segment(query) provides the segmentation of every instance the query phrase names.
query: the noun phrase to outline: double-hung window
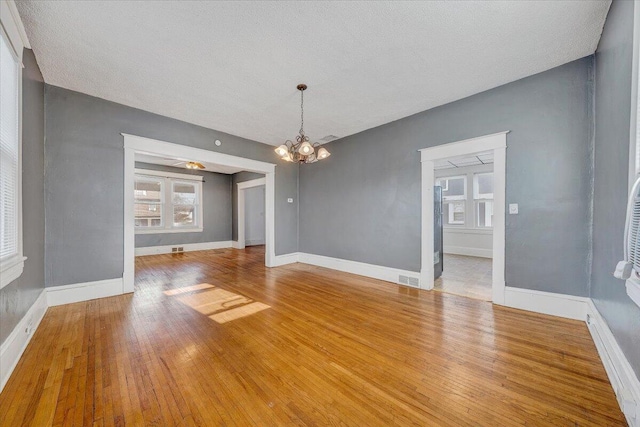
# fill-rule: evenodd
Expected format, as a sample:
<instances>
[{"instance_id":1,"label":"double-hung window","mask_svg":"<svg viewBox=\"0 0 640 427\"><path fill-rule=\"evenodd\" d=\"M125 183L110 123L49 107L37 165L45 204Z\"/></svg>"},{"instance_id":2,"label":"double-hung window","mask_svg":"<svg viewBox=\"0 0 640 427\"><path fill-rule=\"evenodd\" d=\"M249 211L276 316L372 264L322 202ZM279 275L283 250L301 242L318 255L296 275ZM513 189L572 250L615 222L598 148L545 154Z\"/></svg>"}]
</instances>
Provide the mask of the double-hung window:
<instances>
[{"instance_id":1,"label":"double-hung window","mask_svg":"<svg viewBox=\"0 0 640 427\"><path fill-rule=\"evenodd\" d=\"M24 262L22 243L21 168L22 161L21 140L21 64L20 56L22 45L17 46L20 52L14 48L15 44L4 30L6 14L5 13L0 30L0 288L6 286L22 274Z\"/></svg>"},{"instance_id":2,"label":"double-hung window","mask_svg":"<svg viewBox=\"0 0 640 427\"><path fill-rule=\"evenodd\" d=\"M477 173L473 176L475 223L476 227L481 228L488 228L492 227L493 209L493 173Z\"/></svg>"},{"instance_id":3,"label":"double-hung window","mask_svg":"<svg viewBox=\"0 0 640 427\"><path fill-rule=\"evenodd\" d=\"M455 176L453 177L441 178L437 180L436 185L440 185L443 189L443 223L447 226L464 226L466 218L466 205L467 191L466 176Z\"/></svg>"},{"instance_id":4,"label":"double-hung window","mask_svg":"<svg viewBox=\"0 0 640 427\"><path fill-rule=\"evenodd\" d=\"M436 179L436 185L442 187L443 211L443 225L450 228L479 229L488 229L493 227L493 172L479 172L471 170L461 175L441 177Z\"/></svg>"},{"instance_id":5,"label":"double-hung window","mask_svg":"<svg viewBox=\"0 0 640 427\"><path fill-rule=\"evenodd\" d=\"M198 176L136 169L134 193L135 219L135 228L137 234L185 232L197 232L203 230L202 198L202 177Z\"/></svg>"}]
</instances>

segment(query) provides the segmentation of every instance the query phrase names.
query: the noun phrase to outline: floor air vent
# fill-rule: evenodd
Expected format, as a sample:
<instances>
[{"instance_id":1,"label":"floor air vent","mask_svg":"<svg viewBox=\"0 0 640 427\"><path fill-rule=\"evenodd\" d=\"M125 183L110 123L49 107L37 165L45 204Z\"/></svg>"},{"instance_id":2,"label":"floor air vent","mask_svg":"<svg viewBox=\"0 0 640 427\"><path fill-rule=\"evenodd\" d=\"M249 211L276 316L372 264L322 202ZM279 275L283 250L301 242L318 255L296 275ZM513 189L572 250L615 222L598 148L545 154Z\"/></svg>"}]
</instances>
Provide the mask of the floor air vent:
<instances>
[{"instance_id":1,"label":"floor air vent","mask_svg":"<svg viewBox=\"0 0 640 427\"><path fill-rule=\"evenodd\" d=\"M419 287L419 279L420 278L403 275L399 275L398 283L401 284L415 287Z\"/></svg>"},{"instance_id":2,"label":"floor air vent","mask_svg":"<svg viewBox=\"0 0 640 427\"><path fill-rule=\"evenodd\" d=\"M184 251L184 247L172 247L172 253L183 253Z\"/></svg>"}]
</instances>

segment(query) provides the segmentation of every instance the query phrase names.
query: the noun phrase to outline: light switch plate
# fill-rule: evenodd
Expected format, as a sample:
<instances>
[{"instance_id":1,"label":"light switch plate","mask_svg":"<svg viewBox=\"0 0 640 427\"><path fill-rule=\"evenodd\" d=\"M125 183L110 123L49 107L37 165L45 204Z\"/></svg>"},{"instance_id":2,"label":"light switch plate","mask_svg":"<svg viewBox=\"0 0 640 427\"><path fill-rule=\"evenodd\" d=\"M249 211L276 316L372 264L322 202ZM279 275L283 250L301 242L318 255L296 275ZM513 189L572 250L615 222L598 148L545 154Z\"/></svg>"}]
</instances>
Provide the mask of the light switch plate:
<instances>
[{"instance_id":1,"label":"light switch plate","mask_svg":"<svg viewBox=\"0 0 640 427\"><path fill-rule=\"evenodd\" d=\"M517 203L512 203L514 204L509 204L509 214L518 214L519 212L519 208Z\"/></svg>"},{"instance_id":2,"label":"light switch plate","mask_svg":"<svg viewBox=\"0 0 640 427\"><path fill-rule=\"evenodd\" d=\"M293 198L288 198L287 201L289 203L293 203Z\"/></svg>"}]
</instances>

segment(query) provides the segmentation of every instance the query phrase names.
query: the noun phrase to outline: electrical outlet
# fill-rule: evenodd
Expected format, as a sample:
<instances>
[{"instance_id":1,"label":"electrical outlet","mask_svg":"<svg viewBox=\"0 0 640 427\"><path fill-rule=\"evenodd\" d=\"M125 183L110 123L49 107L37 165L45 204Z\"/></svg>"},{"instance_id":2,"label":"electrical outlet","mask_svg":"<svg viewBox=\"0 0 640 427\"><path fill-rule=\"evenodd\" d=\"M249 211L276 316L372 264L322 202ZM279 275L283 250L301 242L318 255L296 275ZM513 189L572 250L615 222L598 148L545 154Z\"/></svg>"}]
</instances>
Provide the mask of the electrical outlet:
<instances>
[{"instance_id":1,"label":"electrical outlet","mask_svg":"<svg viewBox=\"0 0 640 427\"><path fill-rule=\"evenodd\" d=\"M509 204L509 214L518 214L519 212L519 207L517 203L512 203L514 204Z\"/></svg>"},{"instance_id":2,"label":"electrical outlet","mask_svg":"<svg viewBox=\"0 0 640 427\"><path fill-rule=\"evenodd\" d=\"M293 198L288 198L287 201L289 203L293 203Z\"/></svg>"}]
</instances>

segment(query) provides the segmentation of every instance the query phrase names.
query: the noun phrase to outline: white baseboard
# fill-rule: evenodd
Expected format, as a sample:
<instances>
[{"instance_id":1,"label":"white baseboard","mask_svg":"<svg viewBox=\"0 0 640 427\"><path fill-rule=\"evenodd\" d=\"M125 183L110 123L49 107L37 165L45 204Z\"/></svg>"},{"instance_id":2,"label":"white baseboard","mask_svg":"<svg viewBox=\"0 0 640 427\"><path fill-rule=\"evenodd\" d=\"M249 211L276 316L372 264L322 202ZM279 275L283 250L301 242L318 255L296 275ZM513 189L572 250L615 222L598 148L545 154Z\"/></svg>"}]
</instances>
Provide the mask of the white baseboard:
<instances>
[{"instance_id":1,"label":"white baseboard","mask_svg":"<svg viewBox=\"0 0 640 427\"><path fill-rule=\"evenodd\" d=\"M280 255L275 256L273 264L273 267L283 266L284 265L295 263L299 261L299 253L292 253L288 254Z\"/></svg>"},{"instance_id":2,"label":"white baseboard","mask_svg":"<svg viewBox=\"0 0 640 427\"><path fill-rule=\"evenodd\" d=\"M47 300L48 306L54 306L113 296L123 294L123 278L117 278L76 284L51 287L46 288Z\"/></svg>"},{"instance_id":3,"label":"white baseboard","mask_svg":"<svg viewBox=\"0 0 640 427\"><path fill-rule=\"evenodd\" d=\"M640 382L604 319L597 309L593 301L589 300L587 304L588 315L587 324L601 359L618 400L621 409L627 419L629 426L634 427L640 427Z\"/></svg>"},{"instance_id":4,"label":"white baseboard","mask_svg":"<svg viewBox=\"0 0 640 427\"><path fill-rule=\"evenodd\" d=\"M359 262L317 255L305 253L299 253L298 262L314 265L354 274L399 284L410 286L419 287L420 272L416 272L387 267ZM410 278L414 281L415 285L400 282L400 275Z\"/></svg>"},{"instance_id":5,"label":"white baseboard","mask_svg":"<svg viewBox=\"0 0 640 427\"><path fill-rule=\"evenodd\" d=\"M177 247L182 247L184 252L229 248L232 248L232 241L220 241L216 242L191 243L144 247L135 248L135 256L141 256L163 254L167 254L172 253L172 248Z\"/></svg>"},{"instance_id":6,"label":"white baseboard","mask_svg":"<svg viewBox=\"0 0 640 427\"><path fill-rule=\"evenodd\" d=\"M467 256L489 258L493 258L493 253L492 249L484 249L467 247L455 246L444 246L443 249L444 254L451 254Z\"/></svg>"},{"instance_id":7,"label":"white baseboard","mask_svg":"<svg viewBox=\"0 0 640 427\"><path fill-rule=\"evenodd\" d=\"M0 347L0 392L2 391L18 363L20 358L27 346L45 314L47 310L47 299L45 290L42 291L35 302L16 326Z\"/></svg>"},{"instance_id":8,"label":"white baseboard","mask_svg":"<svg viewBox=\"0 0 640 427\"><path fill-rule=\"evenodd\" d=\"M231 241L231 247L235 249L243 249L243 248L239 242L237 241Z\"/></svg>"},{"instance_id":9,"label":"white baseboard","mask_svg":"<svg viewBox=\"0 0 640 427\"><path fill-rule=\"evenodd\" d=\"M262 239L254 239L256 240L247 239L245 242L245 246L263 245L265 244L265 240L264 238Z\"/></svg>"},{"instance_id":10,"label":"white baseboard","mask_svg":"<svg viewBox=\"0 0 640 427\"><path fill-rule=\"evenodd\" d=\"M551 315L572 319L586 321L587 311L587 304L589 298L525 289L510 287L505 287L505 306Z\"/></svg>"}]
</instances>

